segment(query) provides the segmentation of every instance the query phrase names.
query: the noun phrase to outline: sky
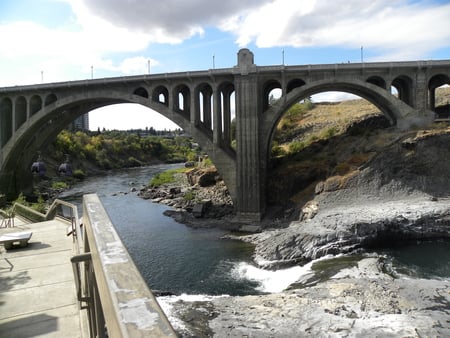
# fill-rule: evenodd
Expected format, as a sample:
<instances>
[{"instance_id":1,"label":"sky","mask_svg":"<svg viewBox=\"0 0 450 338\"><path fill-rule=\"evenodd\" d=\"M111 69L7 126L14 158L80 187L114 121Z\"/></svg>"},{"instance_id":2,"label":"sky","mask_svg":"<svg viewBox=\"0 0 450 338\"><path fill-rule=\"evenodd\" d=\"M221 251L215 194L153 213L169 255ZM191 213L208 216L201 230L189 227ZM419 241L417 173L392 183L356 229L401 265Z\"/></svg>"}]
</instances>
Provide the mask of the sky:
<instances>
[{"instance_id":1,"label":"sky","mask_svg":"<svg viewBox=\"0 0 450 338\"><path fill-rule=\"evenodd\" d=\"M356 62L389 61L450 59L450 0L193 0L0 0L0 87L41 83L153 73L202 70L233 67L237 62L237 53L240 48L249 48L254 54L256 64L261 66L283 64L290 65ZM90 112L90 129L126 129L152 127L156 129L173 129L178 127L157 113L139 105L117 105ZM336 97L336 93L329 93L329 98Z\"/></svg>"}]
</instances>

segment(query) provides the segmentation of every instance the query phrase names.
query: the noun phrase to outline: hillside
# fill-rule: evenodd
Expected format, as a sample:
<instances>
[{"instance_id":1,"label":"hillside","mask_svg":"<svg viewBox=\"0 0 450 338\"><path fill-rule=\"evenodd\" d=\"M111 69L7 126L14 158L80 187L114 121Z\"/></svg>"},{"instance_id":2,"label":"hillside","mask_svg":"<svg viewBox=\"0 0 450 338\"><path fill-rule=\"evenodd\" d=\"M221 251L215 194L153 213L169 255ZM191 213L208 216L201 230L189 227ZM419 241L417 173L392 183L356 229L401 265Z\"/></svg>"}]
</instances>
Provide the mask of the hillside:
<instances>
[{"instance_id":1,"label":"hillside","mask_svg":"<svg viewBox=\"0 0 450 338\"><path fill-rule=\"evenodd\" d=\"M302 205L313 197L316 184L330 177L348 175L355 171L394 142L415 132L406 132L400 135L397 129L389 127L388 121L378 109L366 100L361 99L332 103L315 103L307 102L295 105L287 112L279 123L274 138L268 184L268 205L282 204L286 207L292 204ZM438 89L436 99L437 106L450 102L450 86ZM437 129L445 129L447 124L436 124L431 127Z\"/></svg>"}]
</instances>

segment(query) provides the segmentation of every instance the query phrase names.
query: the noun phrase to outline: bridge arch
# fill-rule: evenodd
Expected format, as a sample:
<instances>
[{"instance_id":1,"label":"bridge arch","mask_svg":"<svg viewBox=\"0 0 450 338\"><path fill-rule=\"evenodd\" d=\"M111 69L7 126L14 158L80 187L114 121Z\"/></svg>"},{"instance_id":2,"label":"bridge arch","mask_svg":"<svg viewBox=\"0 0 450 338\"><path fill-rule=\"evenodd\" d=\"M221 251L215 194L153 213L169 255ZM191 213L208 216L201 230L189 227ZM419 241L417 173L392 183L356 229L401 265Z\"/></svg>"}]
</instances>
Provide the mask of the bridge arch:
<instances>
[{"instance_id":1,"label":"bridge arch","mask_svg":"<svg viewBox=\"0 0 450 338\"><path fill-rule=\"evenodd\" d=\"M149 95L147 89L143 87L139 87L134 90L133 94L140 96L144 98L149 98Z\"/></svg>"},{"instance_id":2,"label":"bridge arch","mask_svg":"<svg viewBox=\"0 0 450 338\"><path fill-rule=\"evenodd\" d=\"M428 82L429 98L429 108L434 111L436 110L436 89L444 85L450 85L450 75L444 74L436 74L430 78Z\"/></svg>"},{"instance_id":3,"label":"bridge arch","mask_svg":"<svg viewBox=\"0 0 450 338\"><path fill-rule=\"evenodd\" d=\"M152 101L156 103L160 103L165 105L168 106L169 104L169 93L168 89L164 86L160 85L155 88L154 89L152 93Z\"/></svg>"},{"instance_id":4,"label":"bridge arch","mask_svg":"<svg viewBox=\"0 0 450 338\"><path fill-rule=\"evenodd\" d=\"M200 145L205 152L209 155L228 186L232 195L236 190L233 184L235 175L233 171L223 169L225 163L228 169L234 158L213 144L210 137L200 128L193 128L189 117L171 109L164 103L156 102L138 95L121 92L115 92L103 89L99 89L62 98L51 104L43 107L29 118L28 123L24 124L13 134L11 129L5 133L1 129L2 135L1 141L5 143L2 151L3 159L0 172L0 185L3 191L11 197L31 186L32 177L29 169L36 153L47 146L70 123L78 117L94 109L117 103L136 103L147 107L166 117L191 135ZM12 100L3 98L0 104L0 108L2 120L1 126L12 125Z\"/></svg>"},{"instance_id":5,"label":"bridge arch","mask_svg":"<svg viewBox=\"0 0 450 338\"><path fill-rule=\"evenodd\" d=\"M297 78L296 79L290 80L287 85L286 92L288 93L297 88L304 86L306 83L304 80Z\"/></svg>"},{"instance_id":6,"label":"bridge arch","mask_svg":"<svg viewBox=\"0 0 450 338\"><path fill-rule=\"evenodd\" d=\"M30 116L34 115L36 113L40 110L42 109L42 100L41 96L37 95L33 95L31 98L29 103L30 107Z\"/></svg>"},{"instance_id":7,"label":"bridge arch","mask_svg":"<svg viewBox=\"0 0 450 338\"><path fill-rule=\"evenodd\" d=\"M376 106L386 117L393 126L400 121L407 118L409 114L413 114L413 109L401 101L396 98L387 91L376 85L358 80L348 81L338 81L332 82L324 80L310 83L295 89L280 98L276 105L270 107L264 114L268 117L263 120L263 125L262 127L264 140L263 155L268 162L270 158L270 147L277 124L286 111L294 104L306 98L318 93L330 91L339 91L354 94L363 98Z\"/></svg>"},{"instance_id":8,"label":"bridge arch","mask_svg":"<svg viewBox=\"0 0 450 338\"><path fill-rule=\"evenodd\" d=\"M13 106L11 98L3 98L0 102L0 142L2 147L9 141L12 135L13 121Z\"/></svg>"},{"instance_id":9,"label":"bridge arch","mask_svg":"<svg viewBox=\"0 0 450 338\"><path fill-rule=\"evenodd\" d=\"M271 92L276 89L280 89L281 92L282 88L282 87L279 81L275 80L270 80L263 84L263 98L262 96L263 102L263 111L267 110L271 103L270 101L271 99Z\"/></svg>"},{"instance_id":10,"label":"bridge arch","mask_svg":"<svg viewBox=\"0 0 450 338\"><path fill-rule=\"evenodd\" d=\"M213 118L212 114L213 108L212 106L213 102L213 89L209 83L205 82L200 84L196 87L194 92L195 98L195 104L194 111L199 115L196 115L196 121L200 123L210 136L212 136L213 124Z\"/></svg>"},{"instance_id":11,"label":"bridge arch","mask_svg":"<svg viewBox=\"0 0 450 338\"><path fill-rule=\"evenodd\" d=\"M16 98L15 103L15 123L14 130L16 131L22 124L26 122L27 116L27 102L25 97L24 96L20 96Z\"/></svg>"},{"instance_id":12,"label":"bridge arch","mask_svg":"<svg viewBox=\"0 0 450 338\"><path fill-rule=\"evenodd\" d=\"M174 105L173 109L178 112L186 115L189 116L190 112L190 89L187 85L183 84L180 84L174 88L172 96L174 101L173 104Z\"/></svg>"},{"instance_id":13,"label":"bridge arch","mask_svg":"<svg viewBox=\"0 0 450 338\"><path fill-rule=\"evenodd\" d=\"M365 81L367 82L376 85L381 88L386 89L386 80L379 76L371 76Z\"/></svg>"},{"instance_id":14,"label":"bridge arch","mask_svg":"<svg viewBox=\"0 0 450 338\"><path fill-rule=\"evenodd\" d=\"M397 90L398 96L399 99L404 102L410 106L413 106L413 82L412 80L409 76L403 75L397 77L392 81L391 86L395 88Z\"/></svg>"},{"instance_id":15,"label":"bridge arch","mask_svg":"<svg viewBox=\"0 0 450 338\"><path fill-rule=\"evenodd\" d=\"M219 94L218 93L218 98L220 101L217 106L220 111L220 122L221 131L220 135L221 139L221 143L230 151L232 151L235 156L234 150L231 145L232 139L232 132L231 128L232 120L232 99L234 99L235 88L234 83L226 81L221 83L220 83L217 89Z\"/></svg>"},{"instance_id":16,"label":"bridge arch","mask_svg":"<svg viewBox=\"0 0 450 338\"><path fill-rule=\"evenodd\" d=\"M44 105L47 106L57 101L57 96L53 93L48 94L45 98Z\"/></svg>"}]
</instances>

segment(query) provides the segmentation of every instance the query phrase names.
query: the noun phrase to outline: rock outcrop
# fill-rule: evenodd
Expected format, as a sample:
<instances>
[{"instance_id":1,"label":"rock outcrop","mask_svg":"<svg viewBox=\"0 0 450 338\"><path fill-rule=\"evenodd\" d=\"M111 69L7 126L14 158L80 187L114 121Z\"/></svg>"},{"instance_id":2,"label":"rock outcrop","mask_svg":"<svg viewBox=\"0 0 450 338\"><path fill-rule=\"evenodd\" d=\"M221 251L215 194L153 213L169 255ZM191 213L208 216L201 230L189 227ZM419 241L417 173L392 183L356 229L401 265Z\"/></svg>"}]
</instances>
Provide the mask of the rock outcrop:
<instances>
[{"instance_id":1,"label":"rock outcrop","mask_svg":"<svg viewBox=\"0 0 450 338\"><path fill-rule=\"evenodd\" d=\"M207 301L195 302L176 301L171 303L172 315L183 320L183 324L179 327L180 321L174 321L175 327L182 337L348 337L444 337L450 336L450 281L406 279L396 279L381 270L382 266L379 258L367 258L359 261L358 266L340 271L327 281L311 286L276 294L213 298ZM169 298L159 300L165 304Z\"/></svg>"},{"instance_id":2,"label":"rock outcrop","mask_svg":"<svg viewBox=\"0 0 450 338\"><path fill-rule=\"evenodd\" d=\"M418 239L450 238L450 161L445 159L450 159L450 132L446 130L420 133L394 143L360 169L343 176L333 176L317 185L315 199L306 204L301 215L301 220L291 223L289 227L243 238L248 241L256 244L255 256L262 260L289 263L307 261L328 254L344 253L390 241L394 242Z\"/></svg>"}]
</instances>

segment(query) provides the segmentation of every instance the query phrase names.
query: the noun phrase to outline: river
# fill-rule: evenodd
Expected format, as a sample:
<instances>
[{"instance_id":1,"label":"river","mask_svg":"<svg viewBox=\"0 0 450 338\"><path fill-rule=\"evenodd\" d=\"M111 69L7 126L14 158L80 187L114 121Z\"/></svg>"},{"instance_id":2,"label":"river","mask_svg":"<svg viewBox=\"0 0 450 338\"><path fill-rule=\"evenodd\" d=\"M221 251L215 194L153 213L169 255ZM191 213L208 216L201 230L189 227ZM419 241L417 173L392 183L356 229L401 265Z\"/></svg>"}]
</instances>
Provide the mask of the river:
<instances>
[{"instance_id":1,"label":"river","mask_svg":"<svg viewBox=\"0 0 450 338\"><path fill-rule=\"evenodd\" d=\"M89 177L61 195L60 198L81 206L81 194L94 193L98 195L141 274L151 289L170 292L175 294L206 295L240 295L279 292L311 272L312 263L276 271L269 271L258 268L252 261L252 246L238 241L220 240L225 231L216 229L193 229L178 223L162 213L169 207L144 200L130 190L134 187L138 189L149 182L152 176L161 171L178 166L176 165L157 165L153 166L108 172L101 176ZM450 278L450 242L419 243L415 242L396 248L378 250L376 254L384 255L394 271L398 274L419 278ZM343 257L329 258L336 261L323 266L339 266Z\"/></svg>"},{"instance_id":2,"label":"river","mask_svg":"<svg viewBox=\"0 0 450 338\"><path fill-rule=\"evenodd\" d=\"M164 170L176 167L176 165L157 165L153 166L108 172L104 175L87 178L60 196L60 198L78 205L80 210L81 194L95 193L99 196L118 233L148 285L151 289L176 293L220 295L224 294L235 295L256 294L261 292L258 283L240 275L242 264L251 264L252 246L238 241L221 240L220 237L226 232L216 229L193 229L179 223L162 214L168 207L145 200L130 192L133 187L139 188L148 183L153 175Z\"/></svg>"}]
</instances>

